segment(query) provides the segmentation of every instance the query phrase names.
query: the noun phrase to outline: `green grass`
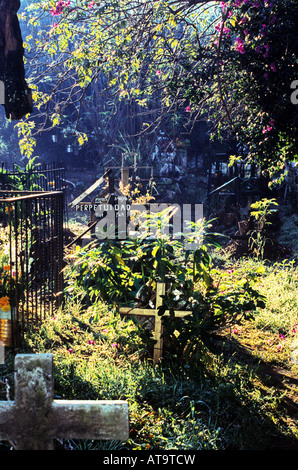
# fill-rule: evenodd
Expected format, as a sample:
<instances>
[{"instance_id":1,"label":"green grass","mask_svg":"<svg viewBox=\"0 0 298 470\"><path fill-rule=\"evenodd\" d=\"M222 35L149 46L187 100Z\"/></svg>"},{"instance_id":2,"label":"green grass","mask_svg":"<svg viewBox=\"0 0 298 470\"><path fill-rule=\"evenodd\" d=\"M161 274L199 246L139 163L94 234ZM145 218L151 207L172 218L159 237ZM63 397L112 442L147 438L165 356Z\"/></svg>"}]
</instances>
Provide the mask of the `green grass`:
<instances>
[{"instance_id":1,"label":"green grass","mask_svg":"<svg viewBox=\"0 0 298 470\"><path fill-rule=\"evenodd\" d=\"M113 442L69 441L57 443L58 448L72 448L80 450L108 449L179 450L263 450L275 448L275 442L294 440L298 445L298 433L284 401L285 389L276 385L266 368L279 364L291 374L294 367L289 360L289 345L294 337L293 329L297 321L298 284L297 280L298 270L291 263L275 265L258 261L246 260L235 261L227 259L219 260L224 270L233 267L238 276L257 266L265 267L258 287L267 295L267 307L256 313L254 320L236 326L238 330L229 330L219 335L216 341L216 352L202 349L200 357L194 357L188 361L165 354L164 362L156 366L152 362L152 337L132 320L125 320L105 305L99 302L86 309L80 303L69 300L65 306L55 317L47 319L40 327L27 330L20 352L31 352L36 353L51 352L54 357L54 378L55 396L65 399L123 399L129 401L130 425L130 436L128 442ZM13 354L10 350L5 366L0 366L0 378L8 377L13 397ZM6 400L5 387L3 383L0 388L0 400ZM282 341L284 346L281 351L277 346Z\"/></svg>"}]
</instances>

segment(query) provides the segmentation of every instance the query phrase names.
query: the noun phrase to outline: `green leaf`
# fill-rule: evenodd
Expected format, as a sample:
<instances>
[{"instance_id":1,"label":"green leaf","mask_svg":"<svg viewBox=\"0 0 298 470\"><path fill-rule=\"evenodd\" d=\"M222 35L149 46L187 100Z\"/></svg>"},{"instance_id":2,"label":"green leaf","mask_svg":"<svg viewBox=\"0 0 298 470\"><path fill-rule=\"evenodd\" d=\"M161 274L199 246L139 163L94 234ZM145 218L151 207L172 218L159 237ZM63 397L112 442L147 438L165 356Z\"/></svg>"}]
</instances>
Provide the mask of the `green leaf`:
<instances>
[{"instance_id":1,"label":"green leaf","mask_svg":"<svg viewBox=\"0 0 298 470\"><path fill-rule=\"evenodd\" d=\"M155 257L160 247L158 245L154 247L152 251L152 256Z\"/></svg>"}]
</instances>

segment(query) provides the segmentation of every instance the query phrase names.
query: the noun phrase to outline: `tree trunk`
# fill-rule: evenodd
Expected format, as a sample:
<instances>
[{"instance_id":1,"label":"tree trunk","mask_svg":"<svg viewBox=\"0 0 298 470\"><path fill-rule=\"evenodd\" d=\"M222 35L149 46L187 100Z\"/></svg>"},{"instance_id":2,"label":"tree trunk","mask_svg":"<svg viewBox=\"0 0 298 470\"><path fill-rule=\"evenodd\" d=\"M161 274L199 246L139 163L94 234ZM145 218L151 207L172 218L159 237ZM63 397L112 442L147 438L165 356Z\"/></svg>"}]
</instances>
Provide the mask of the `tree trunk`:
<instances>
[{"instance_id":1,"label":"tree trunk","mask_svg":"<svg viewBox=\"0 0 298 470\"><path fill-rule=\"evenodd\" d=\"M31 113L33 109L31 92L25 80L25 74L23 58L24 52L23 43L17 13L20 6L20 0L0 0L0 80L4 83L5 95L5 101L4 105L6 117L15 120L19 120L25 115Z\"/></svg>"}]
</instances>

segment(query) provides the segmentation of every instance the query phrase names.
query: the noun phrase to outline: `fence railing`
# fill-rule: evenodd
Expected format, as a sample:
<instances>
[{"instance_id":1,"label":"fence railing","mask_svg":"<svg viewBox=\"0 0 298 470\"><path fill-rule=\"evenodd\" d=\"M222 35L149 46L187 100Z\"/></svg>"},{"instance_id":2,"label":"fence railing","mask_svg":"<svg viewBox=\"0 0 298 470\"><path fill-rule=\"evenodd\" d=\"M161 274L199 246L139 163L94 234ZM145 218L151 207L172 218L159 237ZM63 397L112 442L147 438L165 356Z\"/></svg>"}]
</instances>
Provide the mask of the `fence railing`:
<instances>
[{"instance_id":1,"label":"fence railing","mask_svg":"<svg viewBox=\"0 0 298 470\"><path fill-rule=\"evenodd\" d=\"M29 323L38 324L49 315L53 314L62 303L63 275L63 220L64 200L62 191L40 192L16 191L0 191L0 222L2 235L1 241L7 248L0 251L6 259L2 260L6 265L7 270L9 266L11 283L8 292L13 310L13 319L14 327L13 331L14 343L18 341L20 330L24 324Z\"/></svg>"},{"instance_id":2,"label":"fence railing","mask_svg":"<svg viewBox=\"0 0 298 470\"><path fill-rule=\"evenodd\" d=\"M18 189L29 190L50 191L55 190L60 191L64 189L65 183L65 169L62 164L55 162L44 162L36 165L31 168L25 167L20 169L19 165L13 164L10 166L5 162L0 162L0 174L4 175L7 178L0 179L0 183L4 186L0 189L17 189L11 187L11 184L15 178L22 186L22 188L18 187Z\"/></svg>"}]
</instances>

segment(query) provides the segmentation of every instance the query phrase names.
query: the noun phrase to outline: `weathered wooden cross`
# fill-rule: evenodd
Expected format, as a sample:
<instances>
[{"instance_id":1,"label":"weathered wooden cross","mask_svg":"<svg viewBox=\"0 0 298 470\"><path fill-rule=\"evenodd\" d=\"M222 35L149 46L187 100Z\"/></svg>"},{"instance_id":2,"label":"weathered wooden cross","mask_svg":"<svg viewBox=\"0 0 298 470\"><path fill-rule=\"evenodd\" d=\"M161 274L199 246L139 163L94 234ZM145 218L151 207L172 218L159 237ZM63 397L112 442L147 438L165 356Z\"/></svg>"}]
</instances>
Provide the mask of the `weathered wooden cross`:
<instances>
[{"instance_id":1,"label":"weathered wooden cross","mask_svg":"<svg viewBox=\"0 0 298 470\"><path fill-rule=\"evenodd\" d=\"M150 316L155 318L155 323L154 338L156 342L154 346L153 359L154 363L159 362L162 356L163 346L163 338L162 336L163 332L162 317L158 313L158 308L163 304L161 296L165 294L165 283L157 283L156 292L156 302L155 309L148 309L129 307L123 307L119 309L119 314L129 315ZM191 314L190 310L187 311L179 310L174 312L176 317L182 317ZM168 316L170 315L169 311L165 311L164 315Z\"/></svg>"},{"instance_id":2,"label":"weathered wooden cross","mask_svg":"<svg viewBox=\"0 0 298 470\"><path fill-rule=\"evenodd\" d=\"M53 400L53 354L18 354L15 359L15 401L0 401L0 440L13 442L17 450L54 450L54 439L64 439L127 440L129 435L129 420L128 403L124 401L96 401L91 400L79 401Z\"/></svg>"}]
</instances>

